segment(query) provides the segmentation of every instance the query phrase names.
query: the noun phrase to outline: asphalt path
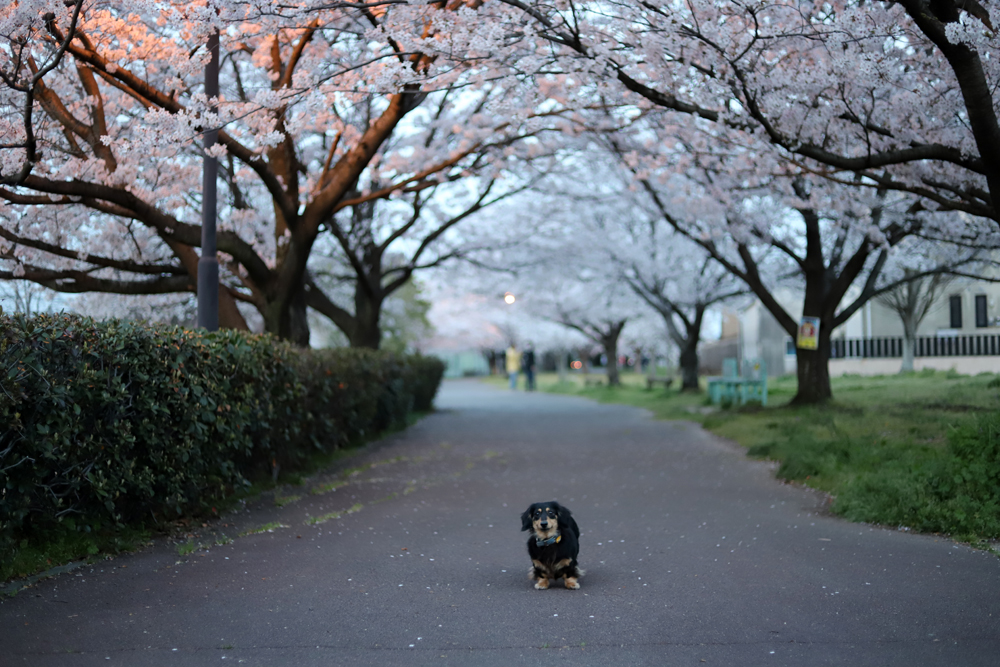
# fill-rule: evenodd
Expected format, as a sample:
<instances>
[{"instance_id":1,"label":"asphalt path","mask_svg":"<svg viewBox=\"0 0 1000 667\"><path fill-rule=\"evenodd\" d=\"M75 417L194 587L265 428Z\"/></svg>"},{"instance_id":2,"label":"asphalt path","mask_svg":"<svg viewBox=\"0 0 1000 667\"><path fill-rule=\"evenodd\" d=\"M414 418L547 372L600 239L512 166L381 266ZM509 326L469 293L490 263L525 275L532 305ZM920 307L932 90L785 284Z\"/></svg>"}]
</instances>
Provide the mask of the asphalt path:
<instances>
[{"instance_id":1,"label":"asphalt path","mask_svg":"<svg viewBox=\"0 0 1000 667\"><path fill-rule=\"evenodd\" d=\"M471 380L445 383L437 402L439 410L409 429L370 446L329 472L262 497L210 525L191 528L192 553L164 540L138 553L107 560L44 580L0 603L0 665L161 667L242 664L250 666L457 665L706 665L995 666L1000 664L1000 558L943 539L849 523L824 514L825 499L815 492L776 482L768 464L748 460L737 447L685 422L657 422L640 409L596 404L577 398L497 390ZM581 529L581 590L534 590L519 515L531 502L556 500L572 509Z\"/></svg>"}]
</instances>

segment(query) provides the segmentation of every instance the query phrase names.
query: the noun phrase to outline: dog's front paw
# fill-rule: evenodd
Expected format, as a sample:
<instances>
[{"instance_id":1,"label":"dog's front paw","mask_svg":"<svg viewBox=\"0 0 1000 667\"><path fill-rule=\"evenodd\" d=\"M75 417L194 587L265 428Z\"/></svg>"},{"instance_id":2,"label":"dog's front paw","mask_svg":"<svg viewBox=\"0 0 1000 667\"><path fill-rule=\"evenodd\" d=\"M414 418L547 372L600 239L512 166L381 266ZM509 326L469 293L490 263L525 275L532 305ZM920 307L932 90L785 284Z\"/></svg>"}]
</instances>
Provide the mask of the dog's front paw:
<instances>
[{"instance_id":1,"label":"dog's front paw","mask_svg":"<svg viewBox=\"0 0 1000 667\"><path fill-rule=\"evenodd\" d=\"M546 590L549 586L549 579L539 579L535 585L535 589L540 590Z\"/></svg>"},{"instance_id":2,"label":"dog's front paw","mask_svg":"<svg viewBox=\"0 0 1000 667\"><path fill-rule=\"evenodd\" d=\"M576 579L572 577L567 577L565 580L565 588L572 590L576 590L580 588L580 585Z\"/></svg>"}]
</instances>

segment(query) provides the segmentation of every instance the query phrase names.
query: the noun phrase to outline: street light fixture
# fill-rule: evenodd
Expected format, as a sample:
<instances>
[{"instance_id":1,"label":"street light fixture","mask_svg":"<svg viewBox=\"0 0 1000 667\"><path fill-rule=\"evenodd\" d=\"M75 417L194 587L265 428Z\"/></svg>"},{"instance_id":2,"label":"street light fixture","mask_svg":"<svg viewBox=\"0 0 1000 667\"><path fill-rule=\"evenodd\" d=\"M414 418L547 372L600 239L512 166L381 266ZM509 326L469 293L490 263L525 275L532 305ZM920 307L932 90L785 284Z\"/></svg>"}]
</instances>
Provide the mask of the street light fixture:
<instances>
[{"instance_id":1,"label":"street light fixture","mask_svg":"<svg viewBox=\"0 0 1000 667\"><path fill-rule=\"evenodd\" d=\"M509 305L513 304L514 303L516 299L514 295L510 292L506 292L504 296L504 301Z\"/></svg>"}]
</instances>

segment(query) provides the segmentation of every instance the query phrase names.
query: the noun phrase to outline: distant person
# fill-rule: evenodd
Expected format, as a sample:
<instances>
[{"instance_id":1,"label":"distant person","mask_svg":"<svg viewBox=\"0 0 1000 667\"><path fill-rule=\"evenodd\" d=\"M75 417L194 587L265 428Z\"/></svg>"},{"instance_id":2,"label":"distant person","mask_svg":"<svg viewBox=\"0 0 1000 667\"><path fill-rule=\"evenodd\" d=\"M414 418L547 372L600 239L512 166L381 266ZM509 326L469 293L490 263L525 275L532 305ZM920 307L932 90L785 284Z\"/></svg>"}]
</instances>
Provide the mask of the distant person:
<instances>
[{"instance_id":1,"label":"distant person","mask_svg":"<svg viewBox=\"0 0 1000 667\"><path fill-rule=\"evenodd\" d=\"M524 371L526 380L526 391L535 391L535 370L536 366L535 353L532 343L529 341L523 354L522 359L522 367Z\"/></svg>"},{"instance_id":2,"label":"distant person","mask_svg":"<svg viewBox=\"0 0 1000 667\"><path fill-rule=\"evenodd\" d=\"M506 368L509 378L510 387L513 391L517 386L518 375L521 367L522 354L517 348L515 344L512 343L505 353L505 362Z\"/></svg>"}]
</instances>

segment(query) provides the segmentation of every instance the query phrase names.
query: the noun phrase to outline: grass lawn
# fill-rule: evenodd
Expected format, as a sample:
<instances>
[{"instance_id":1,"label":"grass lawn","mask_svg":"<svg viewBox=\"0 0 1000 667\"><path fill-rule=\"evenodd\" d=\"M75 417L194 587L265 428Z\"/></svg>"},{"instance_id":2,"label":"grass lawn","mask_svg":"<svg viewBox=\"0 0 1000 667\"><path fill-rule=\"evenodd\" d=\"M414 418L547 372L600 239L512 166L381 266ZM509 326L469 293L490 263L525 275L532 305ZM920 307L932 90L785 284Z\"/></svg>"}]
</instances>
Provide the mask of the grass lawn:
<instances>
[{"instance_id":1,"label":"grass lawn","mask_svg":"<svg viewBox=\"0 0 1000 667\"><path fill-rule=\"evenodd\" d=\"M832 511L849 519L950 535L957 539L981 545L1000 538L1000 378L987 373L972 377L949 372L928 372L876 377L845 376L832 379L834 400L824 406L788 407L797 386L794 376L769 381L769 405L716 411L706 405L705 394L683 394L674 389L645 389L645 377L630 372L622 375L623 387L594 386L600 375L585 376L574 373L562 384L554 374L543 374L537 379L540 390L647 408L659 419L689 419L748 448L748 455L780 461L777 477L811 486L833 495ZM487 382L506 387L505 378L488 378Z\"/></svg>"}]
</instances>

